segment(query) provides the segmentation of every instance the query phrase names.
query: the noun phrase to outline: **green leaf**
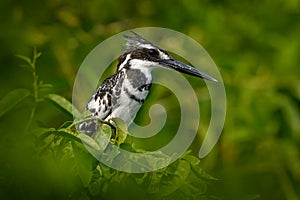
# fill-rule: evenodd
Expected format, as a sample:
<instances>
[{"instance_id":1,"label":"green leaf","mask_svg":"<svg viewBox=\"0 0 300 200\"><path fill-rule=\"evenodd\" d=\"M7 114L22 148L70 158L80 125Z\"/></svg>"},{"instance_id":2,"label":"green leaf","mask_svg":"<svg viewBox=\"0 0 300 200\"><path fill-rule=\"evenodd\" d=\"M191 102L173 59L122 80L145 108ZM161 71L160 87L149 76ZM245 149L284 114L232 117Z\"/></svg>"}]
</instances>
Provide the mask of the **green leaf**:
<instances>
[{"instance_id":1,"label":"green leaf","mask_svg":"<svg viewBox=\"0 0 300 200\"><path fill-rule=\"evenodd\" d=\"M43 53L39 52L35 54L34 57L35 60L41 56L42 54ZM35 51L36 53L36 50Z\"/></svg>"},{"instance_id":2,"label":"green leaf","mask_svg":"<svg viewBox=\"0 0 300 200\"><path fill-rule=\"evenodd\" d=\"M90 193L94 196L96 196L100 194L102 190L99 188L103 188L102 185L104 181L102 169L101 170L100 164L97 164L96 168L93 171L92 177L89 186L88 184L88 189Z\"/></svg>"},{"instance_id":3,"label":"green leaf","mask_svg":"<svg viewBox=\"0 0 300 200\"><path fill-rule=\"evenodd\" d=\"M118 155L119 157L120 152L119 147L118 147L115 145L108 145L108 146L103 153L101 157L101 160L106 163L111 164L112 164L114 160Z\"/></svg>"},{"instance_id":4,"label":"green leaf","mask_svg":"<svg viewBox=\"0 0 300 200\"><path fill-rule=\"evenodd\" d=\"M10 92L0 100L0 117L1 117L12 109L23 100L30 95L30 91L26 89L17 89Z\"/></svg>"},{"instance_id":5,"label":"green leaf","mask_svg":"<svg viewBox=\"0 0 300 200\"><path fill-rule=\"evenodd\" d=\"M140 156L135 156L138 154L134 154L129 158L135 165L139 165L144 168L154 169L158 169L169 165L172 158L172 157L169 156L158 150L157 151L149 152L144 152L143 154L147 155L146 156L145 158L140 158Z\"/></svg>"},{"instance_id":6,"label":"green leaf","mask_svg":"<svg viewBox=\"0 0 300 200\"><path fill-rule=\"evenodd\" d=\"M220 180L216 178L203 171L203 169L198 165L196 166L192 166L192 170L195 175L199 178L203 179L207 181L213 181Z\"/></svg>"},{"instance_id":7,"label":"green leaf","mask_svg":"<svg viewBox=\"0 0 300 200\"><path fill-rule=\"evenodd\" d=\"M148 175L148 173L135 173L137 174L132 174L132 175L135 179L136 183L140 185L141 184L145 181ZM155 173L154 171L153 173Z\"/></svg>"},{"instance_id":8,"label":"green leaf","mask_svg":"<svg viewBox=\"0 0 300 200\"><path fill-rule=\"evenodd\" d=\"M190 165L187 161L183 160L177 160L178 164L175 163L169 166L164 174L161 179L160 186L160 193L164 196L166 196L172 193L176 190L184 183L188 176L190 172Z\"/></svg>"},{"instance_id":9,"label":"green leaf","mask_svg":"<svg viewBox=\"0 0 300 200\"><path fill-rule=\"evenodd\" d=\"M21 55L17 55L15 56L25 61L26 62L30 65L31 65L31 59L28 57Z\"/></svg>"},{"instance_id":10,"label":"green leaf","mask_svg":"<svg viewBox=\"0 0 300 200\"><path fill-rule=\"evenodd\" d=\"M61 129L66 128L73 124L73 121L66 121L58 128Z\"/></svg>"},{"instance_id":11,"label":"green leaf","mask_svg":"<svg viewBox=\"0 0 300 200\"><path fill-rule=\"evenodd\" d=\"M120 118L114 118L112 119L116 126L116 133L117 139L116 141L119 147L122 143L124 143L128 134L128 128L126 123Z\"/></svg>"},{"instance_id":12,"label":"green leaf","mask_svg":"<svg viewBox=\"0 0 300 200\"><path fill-rule=\"evenodd\" d=\"M203 179L207 181L217 180L219 179L215 178L203 171L200 165L200 160L199 158L192 155L184 154L181 158L189 162L192 167L191 168L194 174L199 178Z\"/></svg>"},{"instance_id":13,"label":"green leaf","mask_svg":"<svg viewBox=\"0 0 300 200\"><path fill-rule=\"evenodd\" d=\"M57 136L61 136L67 138L68 138L73 141L75 141L81 143L81 141L79 137L75 135L72 131L71 131L67 129L64 128L60 129L54 132L54 134L59 135Z\"/></svg>"},{"instance_id":14,"label":"green leaf","mask_svg":"<svg viewBox=\"0 0 300 200\"><path fill-rule=\"evenodd\" d=\"M194 156L190 155L183 155L182 158L183 159L187 160L192 166L195 166L200 164L200 159Z\"/></svg>"},{"instance_id":15,"label":"green leaf","mask_svg":"<svg viewBox=\"0 0 300 200\"><path fill-rule=\"evenodd\" d=\"M95 133L93 138L89 136L84 133L80 133L79 136L84 145L86 145L86 148L97 158L99 158L102 154L105 149L109 143L110 142L111 134L112 134L110 126L105 124L102 124L100 129L97 130L99 131Z\"/></svg>"},{"instance_id":16,"label":"green leaf","mask_svg":"<svg viewBox=\"0 0 300 200\"><path fill-rule=\"evenodd\" d=\"M50 94L46 97L53 102L63 111L71 117L73 117L73 114L75 117L79 117L80 116L80 112L74 107L73 107L72 103L68 101L68 100L61 96L56 94Z\"/></svg>"},{"instance_id":17,"label":"green leaf","mask_svg":"<svg viewBox=\"0 0 300 200\"><path fill-rule=\"evenodd\" d=\"M187 161L183 160L178 160L174 163L173 163L166 168L153 172L148 189L149 194L150 193L158 193L163 196L167 196L177 190L185 181L189 175L190 171L190 165Z\"/></svg>"},{"instance_id":18,"label":"green leaf","mask_svg":"<svg viewBox=\"0 0 300 200\"><path fill-rule=\"evenodd\" d=\"M162 169L151 173L152 176L151 177L150 183L148 187L148 192L151 193L159 193L160 188L160 184L163 174L163 173L165 169Z\"/></svg>"},{"instance_id":19,"label":"green leaf","mask_svg":"<svg viewBox=\"0 0 300 200\"><path fill-rule=\"evenodd\" d=\"M37 135L37 140L35 142L37 151L41 154L46 154L47 151L48 153L50 149L51 152L51 143L52 145L55 139L56 135L56 133L55 135L56 129L54 128L38 128L33 131L33 133L36 137Z\"/></svg>"},{"instance_id":20,"label":"green leaf","mask_svg":"<svg viewBox=\"0 0 300 200\"><path fill-rule=\"evenodd\" d=\"M102 124L102 125L99 131L95 134L94 139L95 137L95 142L97 143L100 148L101 152L102 153L107 146L109 144L112 133L111 128L110 126L106 124Z\"/></svg>"},{"instance_id":21,"label":"green leaf","mask_svg":"<svg viewBox=\"0 0 300 200\"><path fill-rule=\"evenodd\" d=\"M38 87L41 88L50 88L53 86L51 84L43 83L43 81L40 81Z\"/></svg>"},{"instance_id":22,"label":"green leaf","mask_svg":"<svg viewBox=\"0 0 300 200\"><path fill-rule=\"evenodd\" d=\"M100 150L100 146L98 145L94 139L84 133L79 133L79 137L83 143L83 144L88 146L86 146L89 150L94 151L98 151Z\"/></svg>"},{"instance_id":23,"label":"green leaf","mask_svg":"<svg viewBox=\"0 0 300 200\"><path fill-rule=\"evenodd\" d=\"M50 135L52 135L50 134L56 131L56 129L54 128L38 128L34 130L33 133L34 135L38 136L38 140L41 141L42 141L48 137Z\"/></svg>"}]
</instances>

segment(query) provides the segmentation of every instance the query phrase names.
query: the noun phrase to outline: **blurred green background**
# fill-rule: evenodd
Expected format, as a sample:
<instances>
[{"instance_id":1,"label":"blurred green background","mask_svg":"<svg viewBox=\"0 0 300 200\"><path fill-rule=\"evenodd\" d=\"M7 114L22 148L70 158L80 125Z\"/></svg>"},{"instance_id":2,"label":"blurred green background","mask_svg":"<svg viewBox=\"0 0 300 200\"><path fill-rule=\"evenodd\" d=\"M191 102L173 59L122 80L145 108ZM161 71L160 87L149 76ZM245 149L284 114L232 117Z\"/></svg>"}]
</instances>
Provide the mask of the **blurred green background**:
<instances>
[{"instance_id":1,"label":"blurred green background","mask_svg":"<svg viewBox=\"0 0 300 200\"><path fill-rule=\"evenodd\" d=\"M73 83L78 69L85 56L99 43L112 35L128 29L150 26L163 27L179 31L197 40L207 51L215 61L223 77L227 94L227 115L223 135L210 155L201 161L204 170L220 180L208 186L208 192L223 199L250 199L256 197L260 199L282 199L295 200L300 198L300 25L300 0L257 1L218 0L210 1L166 1L156 0L136 1L132 0L118 1L93 0L89 1L64 1L60 0L38 1L21 1L1 0L0 5L0 24L1 98L10 91L17 88L31 88L32 76L26 69L18 67L24 63L14 55L19 54L31 56L33 46L43 53L37 64L38 78L54 86L46 92L57 93L71 100ZM34 148L32 135L24 133L32 104L30 99L0 119L0 148L1 162L0 187L2 199L24 199L68 197L68 193L76 187L72 186L74 177L68 169L62 168L53 161L39 158L30 151ZM48 102L42 102L38 106L34 127L42 124L49 127L57 127L68 118Z\"/></svg>"}]
</instances>

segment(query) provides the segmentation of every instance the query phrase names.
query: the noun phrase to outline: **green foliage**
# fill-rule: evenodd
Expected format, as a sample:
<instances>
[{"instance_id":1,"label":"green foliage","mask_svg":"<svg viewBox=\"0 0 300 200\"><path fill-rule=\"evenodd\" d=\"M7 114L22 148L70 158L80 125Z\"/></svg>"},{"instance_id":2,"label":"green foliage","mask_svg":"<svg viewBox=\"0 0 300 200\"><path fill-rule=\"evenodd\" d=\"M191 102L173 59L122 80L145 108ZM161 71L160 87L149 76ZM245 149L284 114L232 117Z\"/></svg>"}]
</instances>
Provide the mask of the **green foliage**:
<instances>
[{"instance_id":1,"label":"green foliage","mask_svg":"<svg viewBox=\"0 0 300 200\"><path fill-rule=\"evenodd\" d=\"M55 94L50 94L46 97L54 103L64 112L70 117L73 117L74 114L74 117L78 117L80 116L80 112L75 108L73 106L70 102L63 97L59 95Z\"/></svg>"},{"instance_id":2,"label":"green foliage","mask_svg":"<svg viewBox=\"0 0 300 200\"><path fill-rule=\"evenodd\" d=\"M100 127L97 132L90 137L84 133L77 132L76 125L86 120L90 120L92 117L81 117L80 121L66 121L58 128L52 128L40 127L32 129L31 133L35 136L34 154L40 155L40 159L44 158L52 160L63 167L72 167L75 174L71 175L79 178L79 187L76 191L68 192L68 196L74 196L80 192L80 198L91 199L119 199L118 195L114 197L111 193L116 187L122 190L126 190L132 187L138 187L141 191L134 196L139 197L142 195L147 195L149 199L173 199L178 195L183 199L196 199L200 196L209 198L205 193L208 183L217 180L202 171L200 167L200 160L189 151L176 161L170 164L171 158L159 152L149 152L147 162L144 162L142 167L150 169L158 163L168 166L152 172L135 174L122 172L106 166L97 160L101 158L112 163L119 159L120 148L126 148L130 151L148 153L141 149L135 149L130 141L127 125L121 118L113 118L114 126L100 120L98 121ZM36 84L38 77L36 73L36 60L41 54L34 49L34 55L32 59L22 56L17 56L26 61L32 70L33 80L33 91L32 95L36 98L32 113L36 114L38 105L44 101L49 100L69 117L75 115L80 118L80 113L68 100L57 94L46 94L42 97L39 93L40 86ZM30 95L30 91L25 89L18 89L9 93L1 100L0 104L3 109L1 115L2 116L21 103L23 99ZM140 160L132 156L121 162L128 167L134 167L141 164ZM123 193L121 197L127 199L127 194ZM163 157L165 163L161 162ZM30 119L28 123L33 123ZM32 119L35 116L30 115Z\"/></svg>"},{"instance_id":3,"label":"green foliage","mask_svg":"<svg viewBox=\"0 0 300 200\"><path fill-rule=\"evenodd\" d=\"M116 138L114 140L118 145L119 146L123 143L124 143L128 134L128 129L126 124L122 119L118 118L113 118L115 119L112 119L116 126Z\"/></svg>"},{"instance_id":4,"label":"green foliage","mask_svg":"<svg viewBox=\"0 0 300 200\"><path fill-rule=\"evenodd\" d=\"M220 140L210 154L201 163L200 176L205 170L220 179L208 186L206 192L211 195L198 195L196 199L235 199L300 199L300 92L299 88L300 44L300 13L299 0L258 1L239 1L235 0L215 1L201 1L197 0L183 1L158 0L134 1L61 1L57 0L41 1L23 1L1 0L0 47L1 76L0 103L0 154L1 158L0 173L0 199L84 199L91 198L84 189L75 162L71 141L79 145L82 141L68 128L73 122L66 110L48 98L48 94L59 94L70 101L76 72L86 55L103 40L115 34L132 28L150 26L164 27L177 30L193 38L207 50L219 68L226 88L227 102L227 113L225 126ZM125 199L125 193L129 199L149 199L150 176L146 174L135 174L123 179L110 169L98 164L93 173L88 190L97 199ZM136 121L145 124L149 121L148 109L153 102L163 105L168 111L168 124L157 138L152 138L134 147L139 148L147 146L147 150L166 144L177 126L176 116L179 112L175 103L176 99L168 91L154 85L150 94ZM203 84L197 79L187 77L198 95L201 118L198 136L191 148L196 155L210 120L210 107L209 94ZM31 65L34 56L20 60L14 54L30 55L34 45L44 53L36 62L42 66L35 69L40 79L34 84L40 88L33 90L33 71ZM173 199L184 199L186 188L181 186L174 194ZM118 151L111 148L111 154L104 154L113 162ZM199 180L191 164L191 172L188 181ZM129 136L119 148L131 149ZM116 66L112 66L102 79L114 72ZM16 88L26 88L21 92L15 92ZM180 158L190 162L196 162L189 158ZM17 69L21 62L27 65ZM51 83L53 87L49 88L45 83ZM38 143L40 154L36 154ZM100 171L105 175L101 180ZM91 175L86 175L86 183ZM205 189L199 185L198 190Z\"/></svg>"}]
</instances>

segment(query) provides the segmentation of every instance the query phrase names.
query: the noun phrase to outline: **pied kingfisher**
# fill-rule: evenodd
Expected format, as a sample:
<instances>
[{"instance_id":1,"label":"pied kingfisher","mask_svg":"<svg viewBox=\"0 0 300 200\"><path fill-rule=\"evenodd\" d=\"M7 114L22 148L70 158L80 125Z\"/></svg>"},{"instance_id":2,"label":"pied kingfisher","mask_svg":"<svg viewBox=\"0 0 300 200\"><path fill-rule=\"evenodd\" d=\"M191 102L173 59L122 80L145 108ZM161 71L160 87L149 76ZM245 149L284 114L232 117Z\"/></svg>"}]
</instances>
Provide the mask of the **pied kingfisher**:
<instances>
[{"instance_id":1,"label":"pied kingfisher","mask_svg":"<svg viewBox=\"0 0 300 200\"><path fill-rule=\"evenodd\" d=\"M125 50L119 58L116 73L106 79L91 98L86 106L86 110L90 111L92 117L98 118L104 121L108 121L113 118L120 118L125 121L128 126L131 124L141 106L144 102L148 94L151 87L152 77L151 72L154 67L159 66L171 69L205 79L217 82L217 80L195 68L179 61L170 56L166 51L153 44L134 32L131 33L135 36L124 36L127 41ZM92 135L98 128L96 120L89 120L82 123L78 126L79 130L84 132L89 135Z\"/></svg>"}]
</instances>

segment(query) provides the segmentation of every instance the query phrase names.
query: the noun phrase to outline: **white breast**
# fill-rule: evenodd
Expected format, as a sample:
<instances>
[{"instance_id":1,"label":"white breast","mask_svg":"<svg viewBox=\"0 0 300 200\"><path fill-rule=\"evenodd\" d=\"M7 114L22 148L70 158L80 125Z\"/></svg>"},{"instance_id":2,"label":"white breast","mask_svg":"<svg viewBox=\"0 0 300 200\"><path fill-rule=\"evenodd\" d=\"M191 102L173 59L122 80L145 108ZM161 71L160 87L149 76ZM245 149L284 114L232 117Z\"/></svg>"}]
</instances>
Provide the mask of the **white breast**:
<instances>
[{"instance_id":1,"label":"white breast","mask_svg":"<svg viewBox=\"0 0 300 200\"><path fill-rule=\"evenodd\" d=\"M116 104L112 110L112 113L104 120L108 120L112 118L116 118L117 117L122 119L126 122L128 126L131 124L140 108L141 108L143 102L146 98L149 92L148 90L143 90L141 91L136 88L134 88L128 77L126 73L126 69L124 69L125 74L125 78L122 87L121 93L118 100ZM141 71L146 78L145 82L141 84L151 84L152 79L151 72L150 70L146 69L142 70ZM141 100L143 101L138 101Z\"/></svg>"}]
</instances>

